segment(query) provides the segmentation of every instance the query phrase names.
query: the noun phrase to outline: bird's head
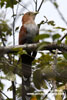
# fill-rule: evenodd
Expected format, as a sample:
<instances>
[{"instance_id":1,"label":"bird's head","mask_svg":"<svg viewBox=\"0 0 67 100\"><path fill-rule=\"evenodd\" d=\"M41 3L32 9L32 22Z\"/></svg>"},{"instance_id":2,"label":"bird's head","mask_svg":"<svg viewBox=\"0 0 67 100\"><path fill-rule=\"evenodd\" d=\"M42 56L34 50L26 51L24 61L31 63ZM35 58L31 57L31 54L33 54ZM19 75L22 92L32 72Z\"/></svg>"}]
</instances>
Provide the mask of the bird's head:
<instances>
[{"instance_id":1,"label":"bird's head","mask_svg":"<svg viewBox=\"0 0 67 100\"><path fill-rule=\"evenodd\" d=\"M26 12L22 18L22 20L23 24L29 21L34 21L35 17L38 13L39 12L27 12L27 14Z\"/></svg>"}]
</instances>

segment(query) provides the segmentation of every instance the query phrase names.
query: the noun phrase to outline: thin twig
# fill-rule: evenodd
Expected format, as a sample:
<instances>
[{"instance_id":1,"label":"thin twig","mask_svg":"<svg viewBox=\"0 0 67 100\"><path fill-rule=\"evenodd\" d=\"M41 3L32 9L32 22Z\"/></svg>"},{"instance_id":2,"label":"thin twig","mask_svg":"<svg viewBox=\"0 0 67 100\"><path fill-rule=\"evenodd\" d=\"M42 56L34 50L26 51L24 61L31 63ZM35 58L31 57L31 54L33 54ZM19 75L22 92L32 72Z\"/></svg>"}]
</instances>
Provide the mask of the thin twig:
<instances>
[{"instance_id":1,"label":"thin twig","mask_svg":"<svg viewBox=\"0 0 67 100\"><path fill-rule=\"evenodd\" d=\"M34 3L37 3L35 2L37 1L33 0Z\"/></svg>"},{"instance_id":2,"label":"thin twig","mask_svg":"<svg viewBox=\"0 0 67 100\"><path fill-rule=\"evenodd\" d=\"M37 0L36 0L35 5L35 11L37 11Z\"/></svg>"},{"instance_id":3,"label":"thin twig","mask_svg":"<svg viewBox=\"0 0 67 100\"><path fill-rule=\"evenodd\" d=\"M67 21L65 19L63 15L59 9L60 8L55 6L53 1L51 0L50 1L54 6L59 14L61 18L65 23L67 26ZM56 2L56 1L55 0L55 2Z\"/></svg>"},{"instance_id":4,"label":"thin twig","mask_svg":"<svg viewBox=\"0 0 67 100\"><path fill-rule=\"evenodd\" d=\"M15 46L15 30L14 32L15 27L15 23L16 17L14 15L15 14L14 11L14 6L12 1L13 9L12 7L13 14L13 46ZM16 92L14 82L12 82L12 86L13 90L12 89L13 95L13 100L16 100ZM15 56L13 54L13 65L14 63ZM16 13L17 15L17 10ZM11 64L11 61L10 62Z\"/></svg>"},{"instance_id":5,"label":"thin twig","mask_svg":"<svg viewBox=\"0 0 67 100\"><path fill-rule=\"evenodd\" d=\"M14 83L16 82L12 81L12 85L13 91L13 100L16 100L16 88Z\"/></svg>"},{"instance_id":6,"label":"thin twig","mask_svg":"<svg viewBox=\"0 0 67 100\"><path fill-rule=\"evenodd\" d=\"M46 98L53 88L54 87L52 87L45 96L44 96L42 100L45 100Z\"/></svg>"},{"instance_id":7,"label":"thin twig","mask_svg":"<svg viewBox=\"0 0 67 100\"><path fill-rule=\"evenodd\" d=\"M60 40L61 41L67 36L67 32Z\"/></svg>"},{"instance_id":8,"label":"thin twig","mask_svg":"<svg viewBox=\"0 0 67 100\"><path fill-rule=\"evenodd\" d=\"M28 11L29 11L29 9L25 7L25 6L18 2L19 4L20 5Z\"/></svg>"},{"instance_id":9,"label":"thin twig","mask_svg":"<svg viewBox=\"0 0 67 100\"><path fill-rule=\"evenodd\" d=\"M1 93L10 100L11 100L5 93L0 90Z\"/></svg>"},{"instance_id":10,"label":"thin twig","mask_svg":"<svg viewBox=\"0 0 67 100\"><path fill-rule=\"evenodd\" d=\"M40 9L44 1L45 0L42 0L39 7L37 11L39 12Z\"/></svg>"},{"instance_id":11,"label":"thin twig","mask_svg":"<svg viewBox=\"0 0 67 100\"><path fill-rule=\"evenodd\" d=\"M59 9L60 8L56 8L58 12L61 17L61 18L65 23L67 26L67 22Z\"/></svg>"},{"instance_id":12,"label":"thin twig","mask_svg":"<svg viewBox=\"0 0 67 100\"><path fill-rule=\"evenodd\" d=\"M12 9L13 13L13 46L15 46L15 31L14 33L15 21L14 10L14 8Z\"/></svg>"},{"instance_id":13,"label":"thin twig","mask_svg":"<svg viewBox=\"0 0 67 100\"><path fill-rule=\"evenodd\" d=\"M43 19L38 25L38 28L40 28L40 26L47 23L48 21L47 17L45 16L43 17L47 20L44 21Z\"/></svg>"},{"instance_id":14,"label":"thin twig","mask_svg":"<svg viewBox=\"0 0 67 100\"><path fill-rule=\"evenodd\" d=\"M16 15L16 19L17 19L18 11L19 5L17 3Z\"/></svg>"}]
</instances>

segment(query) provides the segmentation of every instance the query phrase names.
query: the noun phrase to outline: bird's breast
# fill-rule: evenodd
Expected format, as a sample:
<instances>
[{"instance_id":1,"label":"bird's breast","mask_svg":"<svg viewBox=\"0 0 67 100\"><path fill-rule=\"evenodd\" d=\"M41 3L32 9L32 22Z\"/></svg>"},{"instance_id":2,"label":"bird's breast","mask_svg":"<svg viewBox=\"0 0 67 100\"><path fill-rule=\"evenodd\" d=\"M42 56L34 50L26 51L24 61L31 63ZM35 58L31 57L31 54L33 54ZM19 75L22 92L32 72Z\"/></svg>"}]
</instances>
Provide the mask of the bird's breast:
<instances>
[{"instance_id":1,"label":"bird's breast","mask_svg":"<svg viewBox=\"0 0 67 100\"><path fill-rule=\"evenodd\" d=\"M38 26L35 24L25 24L24 27L25 27L27 31L27 35L32 36L32 37L37 35L38 31Z\"/></svg>"}]
</instances>

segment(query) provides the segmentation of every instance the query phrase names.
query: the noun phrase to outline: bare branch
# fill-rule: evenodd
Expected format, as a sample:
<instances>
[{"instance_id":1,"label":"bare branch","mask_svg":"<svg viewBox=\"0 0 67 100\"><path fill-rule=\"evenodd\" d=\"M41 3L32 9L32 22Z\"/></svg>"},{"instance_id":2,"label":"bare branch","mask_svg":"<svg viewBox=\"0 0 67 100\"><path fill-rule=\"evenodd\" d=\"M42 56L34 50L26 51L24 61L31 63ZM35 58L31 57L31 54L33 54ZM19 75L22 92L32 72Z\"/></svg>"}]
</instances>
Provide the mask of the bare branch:
<instances>
[{"instance_id":1,"label":"bare branch","mask_svg":"<svg viewBox=\"0 0 67 100\"><path fill-rule=\"evenodd\" d=\"M60 8L55 6L53 1L51 0L50 1L54 6L59 14L61 18L67 26L67 22L63 15L59 9ZM55 2L56 2L56 1L55 0Z\"/></svg>"},{"instance_id":2,"label":"bare branch","mask_svg":"<svg viewBox=\"0 0 67 100\"><path fill-rule=\"evenodd\" d=\"M15 45L15 34L14 30L15 26L15 19L14 12L14 8L12 9L13 13L13 45Z\"/></svg>"},{"instance_id":3,"label":"bare branch","mask_svg":"<svg viewBox=\"0 0 67 100\"><path fill-rule=\"evenodd\" d=\"M16 82L12 81L12 85L13 91L13 100L16 100L16 90L15 83Z\"/></svg>"},{"instance_id":4,"label":"bare branch","mask_svg":"<svg viewBox=\"0 0 67 100\"><path fill-rule=\"evenodd\" d=\"M14 30L15 26L15 19L16 19L14 15L14 5L13 4L14 2L12 0L12 7L13 19L13 27L12 25L13 31L13 47L15 44L15 34Z\"/></svg>"},{"instance_id":5,"label":"bare branch","mask_svg":"<svg viewBox=\"0 0 67 100\"><path fill-rule=\"evenodd\" d=\"M59 14L60 15L62 20L63 20L66 25L67 25L67 22L59 9L58 7L57 10Z\"/></svg>"},{"instance_id":6,"label":"bare branch","mask_svg":"<svg viewBox=\"0 0 67 100\"><path fill-rule=\"evenodd\" d=\"M18 2L19 4L20 5L28 11L30 10L25 7L25 6Z\"/></svg>"},{"instance_id":7,"label":"bare branch","mask_svg":"<svg viewBox=\"0 0 67 100\"><path fill-rule=\"evenodd\" d=\"M17 53L20 49L21 48L24 50L28 50L32 51L37 50L37 49L41 44L42 43L37 43L35 44L28 44L22 45L12 46L0 47L0 52L1 52L0 56L2 56L4 54L13 53ZM64 53L65 52L67 52L67 45L63 44L54 44L56 43L52 44L44 45L45 46L37 51L42 50L49 50L49 51L58 49L60 51Z\"/></svg>"},{"instance_id":8,"label":"bare branch","mask_svg":"<svg viewBox=\"0 0 67 100\"><path fill-rule=\"evenodd\" d=\"M35 5L35 11L37 11L37 0L36 0Z\"/></svg>"},{"instance_id":9,"label":"bare branch","mask_svg":"<svg viewBox=\"0 0 67 100\"><path fill-rule=\"evenodd\" d=\"M8 100L11 100L5 93L0 90L1 93L6 97L7 97Z\"/></svg>"},{"instance_id":10,"label":"bare branch","mask_svg":"<svg viewBox=\"0 0 67 100\"><path fill-rule=\"evenodd\" d=\"M61 41L67 36L67 32L60 40Z\"/></svg>"},{"instance_id":11,"label":"bare branch","mask_svg":"<svg viewBox=\"0 0 67 100\"><path fill-rule=\"evenodd\" d=\"M37 11L39 12L40 9L44 1L45 0L42 0L40 5Z\"/></svg>"}]
</instances>

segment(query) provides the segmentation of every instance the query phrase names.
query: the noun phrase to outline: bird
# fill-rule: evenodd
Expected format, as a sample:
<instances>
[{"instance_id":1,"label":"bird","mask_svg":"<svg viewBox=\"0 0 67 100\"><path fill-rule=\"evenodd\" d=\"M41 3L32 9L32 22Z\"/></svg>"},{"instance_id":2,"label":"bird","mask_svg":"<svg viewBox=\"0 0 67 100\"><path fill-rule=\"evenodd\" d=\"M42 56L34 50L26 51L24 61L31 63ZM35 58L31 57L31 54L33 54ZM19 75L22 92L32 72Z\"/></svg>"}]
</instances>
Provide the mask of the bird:
<instances>
[{"instance_id":1,"label":"bird","mask_svg":"<svg viewBox=\"0 0 67 100\"><path fill-rule=\"evenodd\" d=\"M19 36L19 45L27 44L31 44L36 43L39 41L35 41L35 37L39 34L39 29L35 22L35 18L38 13L39 12L28 12L24 14L22 18L22 25L20 29ZM27 86L25 87L30 87L30 83L31 69L32 62L35 58L37 53L37 51L34 51L26 50L27 54L21 54L22 68L22 75L23 73L22 80L22 85L26 86L25 85ZM24 95L26 95L25 90L24 86L23 88L22 86L22 92L23 90L22 94L24 99L25 100Z\"/></svg>"},{"instance_id":2,"label":"bird","mask_svg":"<svg viewBox=\"0 0 67 100\"><path fill-rule=\"evenodd\" d=\"M22 45L22 44L31 44L31 43L35 43L39 41L34 41L34 38L39 34L39 29L34 20L35 20L35 18L38 12L28 12L24 14L24 16L22 17L22 25L19 33L19 45ZM26 63L25 61L26 61L25 59L27 58L28 60L27 60L28 62L27 62L28 64L31 64L34 59L37 53L36 51L32 51L32 52L30 50L27 50L27 53L28 55L23 55L23 57L21 57L23 59L24 63ZM28 59L27 57L30 56L31 57L31 59ZM25 59L24 59L25 58Z\"/></svg>"},{"instance_id":3,"label":"bird","mask_svg":"<svg viewBox=\"0 0 67 100\"><path fill-rule=\"evenodd\" d=\"M27 14L26 12L22 18L22 24L19 34L19 45L26 44L27 43L28 44L36 42L34 40L34 38L37 37L35 36L39 34L39 30L37 25L36 24L34 20L35 20L35 15L36 17L37 12L27 12ZM30 55L31 55L31 52L29 51L26 52Z\"/></svg>"}]
</instances>

